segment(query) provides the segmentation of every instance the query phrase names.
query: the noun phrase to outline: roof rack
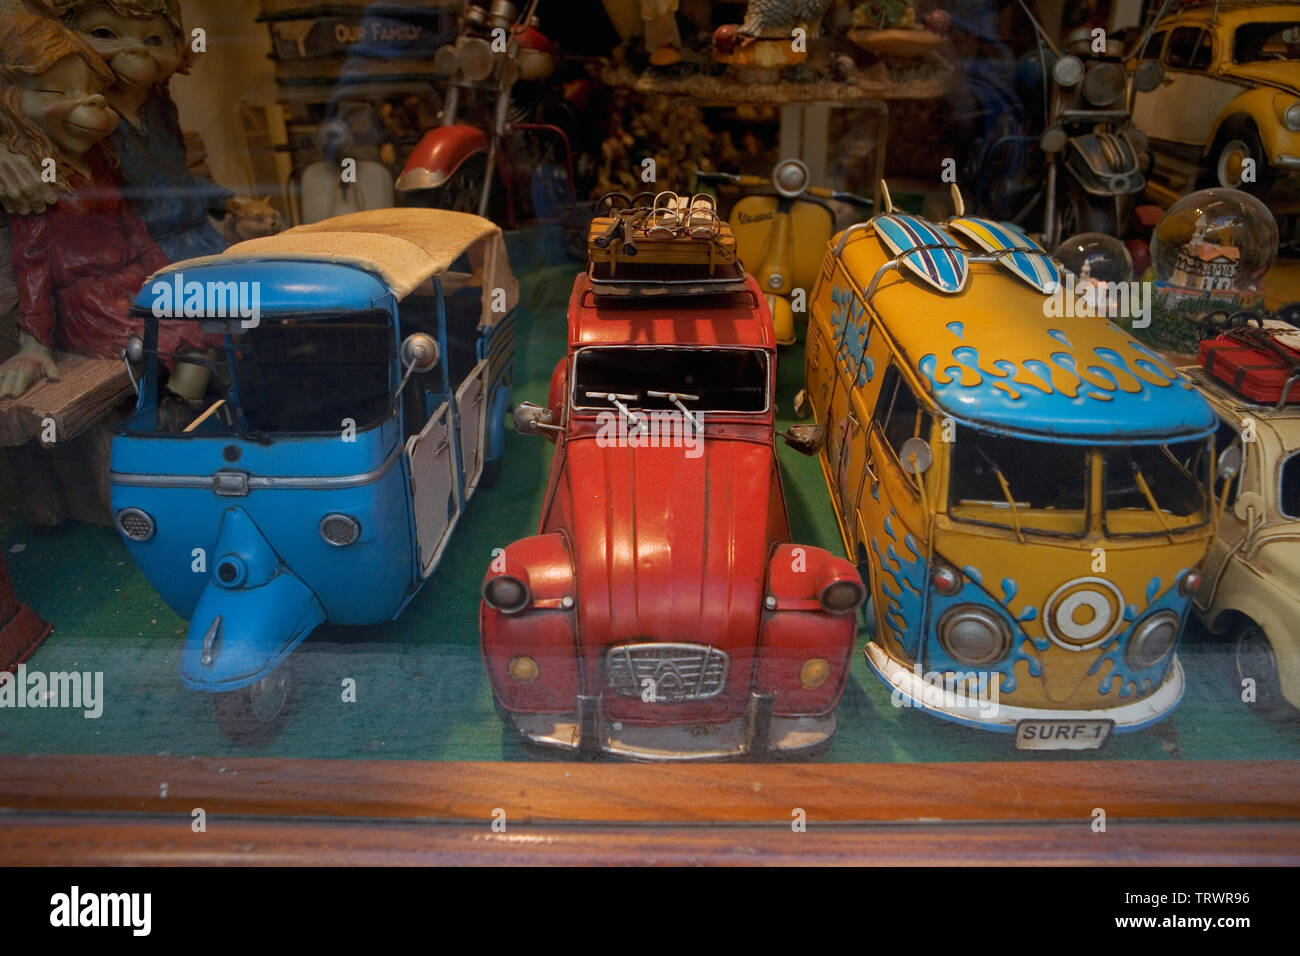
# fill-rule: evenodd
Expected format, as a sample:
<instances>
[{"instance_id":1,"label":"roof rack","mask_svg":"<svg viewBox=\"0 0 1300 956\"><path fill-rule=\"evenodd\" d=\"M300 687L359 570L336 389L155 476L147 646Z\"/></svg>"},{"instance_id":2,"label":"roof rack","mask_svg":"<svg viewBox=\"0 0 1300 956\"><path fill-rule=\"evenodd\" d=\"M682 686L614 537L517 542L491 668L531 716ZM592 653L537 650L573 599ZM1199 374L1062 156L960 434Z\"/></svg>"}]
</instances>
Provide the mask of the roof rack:
<instances>
[{"instance_id":1,"label":"roof rack","mask_svg":"<svg viewBox=\"0 0 1300 956\"><path fill-rule=\"evenodd\" d=\"M626 297L688 295L741 291L745 288L745 274L736 254L736 240L727 223L717 216L716 199L705 193L688 198L667 190L655 196L652 203L637 205L623 194L609 194L601 200L608 203L610 213L594 218L588 236L588 271L594 295ZM623 208L614 208L615 199L627 203Z\"/></svg>"}]
</instances>

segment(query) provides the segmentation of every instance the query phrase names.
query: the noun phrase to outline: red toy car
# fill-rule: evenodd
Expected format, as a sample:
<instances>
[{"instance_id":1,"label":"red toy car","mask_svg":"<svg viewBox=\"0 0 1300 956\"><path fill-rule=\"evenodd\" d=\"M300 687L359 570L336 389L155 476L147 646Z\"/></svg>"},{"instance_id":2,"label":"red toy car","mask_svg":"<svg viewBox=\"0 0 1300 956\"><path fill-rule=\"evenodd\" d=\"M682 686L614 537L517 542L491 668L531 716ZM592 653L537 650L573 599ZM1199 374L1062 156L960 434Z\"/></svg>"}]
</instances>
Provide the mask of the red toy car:
<instances>
[{"instance_id":1,"label":"red toy car","mask_svg":"<svg viewBox=\"0 0 1300 956\"><path fill-rule=\"evenodd\" d=\"M730 283L700 283L681 296L680 271L668 266L662 283L642 278L630 286L600 280L597 269L576 278L569 307L569 354L554 370L547 409L527 402L516 409L515 424L522 432L544 432L556 445L538 535L514 542L495 558L483 584L480 624L483 655L496 697L525 742L567 750L648 760L675 760L794 754L828 744L857 633L857 610L866 592L853 564L820 548L791 544L774 440L775 335L765 298L754 279L738 271ZM783 436L792 447L812 455L821 447L821 426L796 424Z\"/></svg>"}]
</instances>

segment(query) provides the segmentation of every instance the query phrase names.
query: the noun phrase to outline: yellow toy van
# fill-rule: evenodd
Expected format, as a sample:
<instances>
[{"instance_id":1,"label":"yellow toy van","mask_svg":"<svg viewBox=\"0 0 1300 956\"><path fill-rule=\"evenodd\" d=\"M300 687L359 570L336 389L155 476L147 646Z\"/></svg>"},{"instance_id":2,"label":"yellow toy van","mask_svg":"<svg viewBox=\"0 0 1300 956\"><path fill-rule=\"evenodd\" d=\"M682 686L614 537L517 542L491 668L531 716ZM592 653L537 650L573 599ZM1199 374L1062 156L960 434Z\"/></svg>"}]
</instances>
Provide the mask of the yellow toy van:
<instances>
[{"instance_id":1,"label":"yellow toy van","mask_svg":"<svg viewBox=\"0 0 1300 956\"><path fill-rule=\"evenodd\" d=\"M1137 730L1164 718L1181 699L1185 680L1176 653L1219 508L1210 487L1216 417L1205 400L1160 357L1104 317L1072 317L1050 300L1074 288L1059 265L1017 228L960 214L942 225L890 209L886 193L885 211L830 240L813 295L806 350L806 388L797 403L827 429L821 460L847 550L869 583L876 631L865 652L874 671L892 688L894 705L922 708L959 723L1015 734L1020 749L1098 748L1112 733Z\"/></svg>"}]
</instances>

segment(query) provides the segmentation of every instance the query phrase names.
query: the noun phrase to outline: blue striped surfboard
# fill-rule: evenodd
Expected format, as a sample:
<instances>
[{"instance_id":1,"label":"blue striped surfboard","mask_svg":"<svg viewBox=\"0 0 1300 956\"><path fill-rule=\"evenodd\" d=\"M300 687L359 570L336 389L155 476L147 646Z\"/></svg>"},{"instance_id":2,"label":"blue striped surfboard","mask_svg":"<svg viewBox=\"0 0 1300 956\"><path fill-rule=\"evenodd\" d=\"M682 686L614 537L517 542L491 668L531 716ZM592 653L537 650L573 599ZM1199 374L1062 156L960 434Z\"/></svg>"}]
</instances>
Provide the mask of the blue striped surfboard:
<instances>
[{"instance_id":1,"label":"blue striped surfboard","mask_svg":"<svg viewBox=\"0 0 1300 956\"><path fill-rule=\"evenodd\" d=\"M942 292L953 293L962 291L969 275L969 263L966 255L952 236L923 219L906 214L892 213L875 216L873 221L876 233L893 256L902 256L901 260L914 274ZM945 247L937 249L921 249L916 247L934 245Z\"/></svg>"},{"instance_id":2,"label":"blue striped surfboard","mask_svg":"<svg viewBox=\"0 0 1300 956\"><path fill-rule=\"evenodd\" d=\"M950 220L948 225L977 244L986 252L992 253L1014 248L1030 248L1038 251L1030 253L1017 252L998 258L998 264L1043 294L1051 294L1060 287L1062 279L1060 267L1032 240L1020 229L1010 224L1001 224L985 219L973 217L963 217Z\"/></svg>"}]
</instances>

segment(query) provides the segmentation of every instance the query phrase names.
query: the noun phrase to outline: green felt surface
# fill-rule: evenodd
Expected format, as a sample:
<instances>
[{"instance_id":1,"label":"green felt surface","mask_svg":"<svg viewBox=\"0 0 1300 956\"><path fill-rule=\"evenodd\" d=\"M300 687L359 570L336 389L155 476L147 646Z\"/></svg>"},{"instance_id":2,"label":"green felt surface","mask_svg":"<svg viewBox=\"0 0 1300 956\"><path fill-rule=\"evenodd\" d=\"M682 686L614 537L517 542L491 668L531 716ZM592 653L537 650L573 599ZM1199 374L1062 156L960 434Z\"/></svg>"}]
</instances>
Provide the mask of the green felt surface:
<instances>
[{"instance_id":1,"label":"green felt surface","mask_svg":"<svg viewBox=\"0 0 1300 956\"><path fill-rule=\"evenodd\" d=\"M0 540L21 597L56 627L28 665L41 671L103 671L106 702L100 719L85 719L78 710L0 708L0 752L171 755L272 755L296 757L495 761L537 758L519 745L498 719L478 652L477 615L480 582L494 549L535 532L553 446L542 438L521 436L508 428L505 468L498 486L479 492L469 505L438 571L397 622L370 629L322 628L294 653L297 687L294 708L277 740L258 752L228 743L215 728L209 695L184 690L176 674L185 623L167 608L131 561L113 529L71 522L52 532L35 530L13 515L13 502L6 502ZM1101 752L1016 753L1009 736L958 727L921 712L896 708L860 652L867 631L864 623L849 683L838 711L838 734L822 761L887 762L1041 759L1295 759L1300 756L1300 727L1268 722L1238 700L1226 645L1195 627L1180 650L1188 681L1186 696L1174 716L1152 730L1114 737ZM545 402L551 370L565 348L565 309L576 265L518 267L523 289L518 327L515 400ZM840 551L842 546L816 459L801 456L779 445L794 540ZM782 351L778 395L781 428L792 421L792 401L803 375L801 347ZM356 679L357 702L343 702L342 681Z\"/></svg>"}]
</instances>

